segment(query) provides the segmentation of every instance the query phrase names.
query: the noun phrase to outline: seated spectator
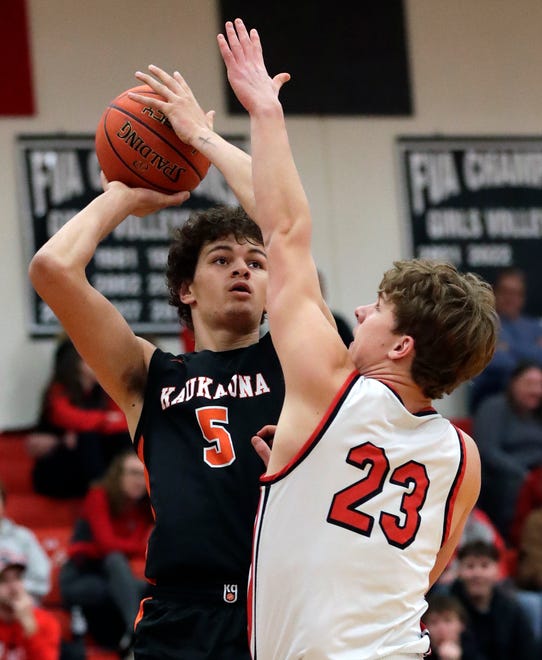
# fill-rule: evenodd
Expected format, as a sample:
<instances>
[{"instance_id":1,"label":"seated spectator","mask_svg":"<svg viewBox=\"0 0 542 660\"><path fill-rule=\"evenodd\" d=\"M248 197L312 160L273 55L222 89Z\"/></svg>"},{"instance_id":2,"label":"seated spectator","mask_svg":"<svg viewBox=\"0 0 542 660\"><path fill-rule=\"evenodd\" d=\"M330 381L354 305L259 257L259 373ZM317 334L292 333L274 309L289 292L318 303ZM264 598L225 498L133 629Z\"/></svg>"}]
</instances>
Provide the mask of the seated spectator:
<instances>
[{"instance_id":1,"label":"seated spectator","mask_svg":"<svg viewBox=\"0 0 542 660\"><path fill-rule=\"evenodd\" d=\"M519 491L529 471L536 466L542 465L542 420L541 416L542 394L542 368L532 363L525 363L519 365L512 374L506 392L489 397L480 406L473 419L474 437L479 448L482 466L482 486L479 505L489 516L505 539L508 541Z\"/></svg>"},{"instance_id":2,"label":"seated spectator","mask_svg":"<svg viewBox=\"0 0 542 660\"><path fill-rule=\"evenodd\" d=\"M503 391L513 371L521 362L530 361L542 367L542 325L539 320L523 314L526 297L526 282L524 273L518 268L512 267L501 270L497 275L494 285L496 308L500 321L499 341L493 358L483 372L472 381L470 391L470 411L473 415L479 405L486 397Z\"/></svg>"},{"instance_id":3,"label":"seated spectator","mask_svg":"<svg viewBox=\"0 0 542 660\"><path fill-rule=\"evenodd\" d=\"M475 541L462 546L458 552L458 577L450 586L450 594L459 599L467 613L470 627L477 640L482 657L488 660L532 660L538 657L538 648L532 624L524 607L513 593L507 591L499 582L499 552L494 545L481 541Z\"/></svg>"},{"instance_id":4,"label":"seated spectator","mask_svg":"<svg viewBox=\"0 0 542 660\"><path fill-rule=\"evenodd\" d=\"M449 562L448 566L439 578L436 584L432 588L432 593L441 593L446 591L446 587L450 584L457 578L458 566L457 551L463 546L474 541L482 541L496 546L500 556L499 567L499 579L504 581L510 577L510 571L507 559L507 549L504 540L495 526L485 512L475 506L470 513L465 524L461 537L455 552Z\"/></svg>"},{"instance_id":5,"label":"seated spectator","mask_svg":"<svg viewBox=\"0 0 542 660\"><path fill-rule=\"evenodd\" d=\"M467 614L461 603L457 598L447 595L435 595L428 598L428 608L423 618L423 622L427 626L431 642L431 660L484 660L484 656L480 654L476 639L467 625Z\"/></svg>"},{"instance_id":6,"label":"seated spectator","mask_svg":"<svg viewBox=\"0 0 542 660\"><path fill-rule=\"evenodd\" d=\"M517 584L524 589L536 591L542 591L542 508L532 510L527 516L525 520L520 538L517 568Z\"/></svg>"},{"instance_id":7,"label":"seated spectator","mask_svg":"<svg viewBox=\"0 0 542 660\"><path fill-rule=\"evenodd\" d=\"M80 357L72 343L67 339L60 342L55 353L53 374L44 394L40 420L35 433L30 434L28 441L28 450L35 459L33 474L33 484L36 492L53 497L78 497L85 494L91 481L101 477L115 454L131 446L125 417L100 386L90 368Z\"/></svg>"},{"instance_id":8,"label":"seated spectator","mask_svg":"<svg viewBox=\"0 0 542 660\"><path fill-rule=\"evenodd\" d=\"M10 549L14 554L24 557L26 569L23 578L24 589L32 596L36 604L50 591L51 567L50 560L32 530L26 527L18 525L11 520L5 517L5 506L7 494L2 483L0 481L0 544L2 548Z\"/></svg>"},{"instance_id":9,"label":"seated spectator","mask_svg":"<svg viewBox=\"0 0 542 660\"><path fill-rule=\"evenodd\" d=\"M527 475L522 484L517 499L515 513L511 526L510 541L514 548L519 548L522 531L527 516L534 510L542 507L542 465L532 469Z\"/></svg>"},{"instance_id":10,"label":"seated spectator","mask_svg":"<svg viewBox=\"0 0 542 660\"><path fill-rule=\"evenodd\" d=\"M81 607L88 623L88 630L98 642L107 647L118 646L122 652L129 651L132 640L133 626L146 585L142 573L147 540L152 526L152 515L146 492L144 467L133 450L128 450L114 458L106 474L101 482L91 487L83 503L80 521L76 523L73 539L68 550L69 558L62 568L60 574L60 587L63 600L68 608Z\"/></svg>"},{"instance_id":11,"label":"seated spectator","mask_svg":"<svg viewBox=\"0 0 542 660\"><path fill-rule=\"evenodd\" d=\"M0 546L0 660L56 660L60 657L61 639L60 625L52 614L35 606L32 596L25 588L23 578L25 567L25 558L12 553L10 549Z\"/></svg>"}]
</instances>

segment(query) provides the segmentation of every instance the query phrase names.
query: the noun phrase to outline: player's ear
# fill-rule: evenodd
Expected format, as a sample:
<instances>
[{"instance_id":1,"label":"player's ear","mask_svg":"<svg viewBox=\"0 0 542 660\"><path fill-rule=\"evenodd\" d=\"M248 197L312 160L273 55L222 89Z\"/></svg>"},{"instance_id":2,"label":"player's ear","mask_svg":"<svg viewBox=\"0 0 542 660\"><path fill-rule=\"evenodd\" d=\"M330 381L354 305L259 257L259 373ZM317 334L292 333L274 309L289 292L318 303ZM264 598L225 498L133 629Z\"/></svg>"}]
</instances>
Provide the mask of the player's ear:
<instances>
[{"instance_id":1,"label":"player's ear","mask_svg":"<svg viewBox=\"0 0 542 660\"><path fill-rule=\"evenodd\" d=\"M192 282L185 281L181 285L179 291L179 297L180 301L184 304L190 304L195 301L195 297L192 291Z\"/></svg>"},{"instance_id":2,"label":"player's ear","mask_svg":"<svg viewBox=\"0 0 542 660\"><path fill-rule=\"evenodd\" d=\"M415 348L415 342L412 336L406 335L399 335L390 352L389 353L389 357L392 359L401 359L409 356L414 354Z\"/></svg>"}]
</instances>

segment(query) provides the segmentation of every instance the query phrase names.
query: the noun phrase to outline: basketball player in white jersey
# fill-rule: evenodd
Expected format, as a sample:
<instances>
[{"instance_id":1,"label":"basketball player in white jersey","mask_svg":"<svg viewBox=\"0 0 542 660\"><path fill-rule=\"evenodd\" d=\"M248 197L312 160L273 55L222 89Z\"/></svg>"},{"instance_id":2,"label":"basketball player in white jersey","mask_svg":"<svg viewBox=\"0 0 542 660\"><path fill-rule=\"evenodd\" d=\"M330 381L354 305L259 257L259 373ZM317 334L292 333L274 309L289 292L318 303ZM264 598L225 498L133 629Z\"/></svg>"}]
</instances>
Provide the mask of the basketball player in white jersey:
<instances>
[{"instance_id":1,"label":"basketball player in white jersey","mask_svg":"<svg viewBox=\"0 0 542 660\"><path fill-rule=\"evenodd\" d=\"M253 657L257 660L357 660L421 658L429 649L429 638L421 632L420 619L426 608L425 594L447 564L479 492L480 459L472 439L458 431L432 408L431 402L481 371L494 353L497 326L491 289L472 274L460 274L452 266L415 260L397 262L384 274L375 303L355 309L358 322L353 343L347 349L331 326L311 253L311 219L308 204L292 158L278 92L290 75L268 76L256 30L249 33L238 19L217 38L233 90L250 115L256 216L264 235L269 264L268 309L270 328L285 375L286 395L262 489L257 521L249 593L252 603L250 630Z\"/></svg>"}]
</instances>

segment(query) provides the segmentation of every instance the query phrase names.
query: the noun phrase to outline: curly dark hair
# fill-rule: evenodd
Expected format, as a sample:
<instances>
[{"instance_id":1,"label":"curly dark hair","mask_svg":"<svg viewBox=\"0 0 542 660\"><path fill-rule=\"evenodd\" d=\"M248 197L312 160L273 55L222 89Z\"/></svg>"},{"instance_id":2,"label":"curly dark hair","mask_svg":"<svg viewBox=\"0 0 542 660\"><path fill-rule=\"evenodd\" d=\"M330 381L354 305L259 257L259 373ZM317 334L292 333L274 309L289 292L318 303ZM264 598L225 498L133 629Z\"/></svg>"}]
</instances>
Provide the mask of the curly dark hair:
<instances>
[{"instance_id":1,"label":"curly dark hair","mask_svg":"<svg viewBox=\"0 0 542 660\"><path fill-rule=\"evenodd\" d=\"M178 308L178 315L181 323L189 328L193 328L190 306L180 301L179 292L182 284L193 280L199 256L202 248L205 244L229 236L234 236L238 242L247 241L256 245L263 245L263 239L259 226L239 207L217 206L194 214L180 227L174 231L169 251L166 273L166 277L169 294L168 304Z\"/></svg>"},{"instance_id":2,"label":"curly dark hair","mask_svg":"<svg viewBox=\"0 0 542 660\"><path fill-rule=\"evenodd\" d=\"M498 318L496 313L494 296L490 285L473 273L461 273L452 265L420 259L413 259L394 262L394 266L384 274L378 292L393 304L396 323L394 332L412 336L415 342L415 355L412 367L412 378L427 397L434 399L452 391L461 383L473 377L483 370L494 354L498 331Z\"/></svg>"}]
</instances>

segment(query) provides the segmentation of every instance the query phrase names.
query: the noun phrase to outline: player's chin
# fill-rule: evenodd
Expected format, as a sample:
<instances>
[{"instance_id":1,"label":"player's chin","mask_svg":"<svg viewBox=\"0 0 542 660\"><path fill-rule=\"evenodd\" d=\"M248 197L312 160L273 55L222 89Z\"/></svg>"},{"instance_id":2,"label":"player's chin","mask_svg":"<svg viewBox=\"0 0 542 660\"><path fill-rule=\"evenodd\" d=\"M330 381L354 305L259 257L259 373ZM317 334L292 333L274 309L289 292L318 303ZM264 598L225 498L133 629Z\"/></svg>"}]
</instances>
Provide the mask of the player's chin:
<instances>
[{"instance_id":1,"label":"player's chin","mask_svg":"<svg viewBox=\"0 0 542 660\"><path fill-rule=\"evenodd\" d=\"M226 311L228 319L228 324L240 331L247 332L259 327L263 314L263 309L255 309L254 305L238 303L238 304L229 305Z\"/></svg>"}]
</instances>

